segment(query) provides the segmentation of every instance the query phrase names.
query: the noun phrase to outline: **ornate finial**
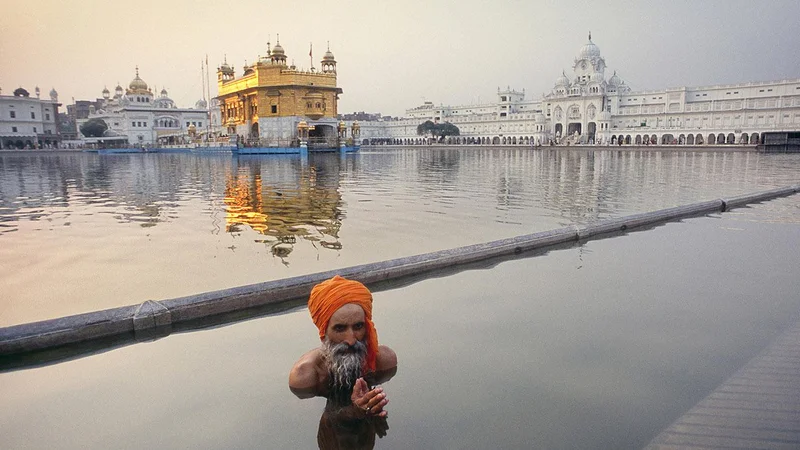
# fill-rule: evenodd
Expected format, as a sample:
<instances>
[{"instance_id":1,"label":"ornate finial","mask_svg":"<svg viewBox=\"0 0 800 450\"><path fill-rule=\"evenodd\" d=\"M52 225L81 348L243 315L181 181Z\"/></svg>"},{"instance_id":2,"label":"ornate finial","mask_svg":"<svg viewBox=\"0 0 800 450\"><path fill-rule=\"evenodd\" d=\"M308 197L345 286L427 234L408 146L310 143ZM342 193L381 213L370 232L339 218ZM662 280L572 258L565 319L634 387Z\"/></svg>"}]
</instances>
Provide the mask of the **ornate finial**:
<instances>
[{"instance_id":1,"label":"ornate finial","mask_svg":"<svg viewBox=\"0 0 800 450\"><path fill-rule=\"evenodd\" d=\"M327 51L330 51L330 41L327 41Z\"/></svg>"},{"instance_id":2,"label":"ornate finial","mask_svg":"<svg viewBox=\"0 0 800 450\"><path fill-rule=\"evenodd\" d=\"M227 64L227 56L228 55L224 54L224 64Z\"/></svg>"},{"instance_id":3,"label":"ornate finial","mask_svg":"<svg viewBox=\"0 0 800 450\"><path fill-rule=\"evenodd\" d=\"M136 77L138 78L139 76L139 72L138 65L135 66Z\"/></svg>"},{"instance_id":4,"label":"ornate finial","mask_svg":"<svg viewBox=\"0 0 800 450\"><path fill-rule=\"evenodd\" d=\"M591 31L589 31L588 36L590 42L591 40Z\"/></svg>"},{"instance_id":5,"label":"ornate finial","mask_svg":"<svg viewBox=\"0 0 800 450\"><path fill-rule=\"evenodd\" d=\"M277 35L277 45L281 45L280 44L279 32Z\"/></svg>"}]
</instances>

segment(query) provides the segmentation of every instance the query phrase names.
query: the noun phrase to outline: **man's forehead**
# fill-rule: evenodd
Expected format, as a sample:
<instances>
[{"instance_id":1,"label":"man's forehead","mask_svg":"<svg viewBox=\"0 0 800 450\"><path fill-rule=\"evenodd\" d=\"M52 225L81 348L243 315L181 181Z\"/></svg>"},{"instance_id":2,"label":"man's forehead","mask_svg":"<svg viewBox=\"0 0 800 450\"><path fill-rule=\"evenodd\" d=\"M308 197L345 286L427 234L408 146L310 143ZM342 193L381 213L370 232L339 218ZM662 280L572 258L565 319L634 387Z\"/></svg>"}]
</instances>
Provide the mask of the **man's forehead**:
<instances>
[{"instance_id":1,"label":"man's forehead","mask_svg":"<svg viewBox=\"0 0 800 450\"><path fill-rule=\"evenodd\" d=\"M362 307L357 304L353 303L349 303L342 306L334 312L331 318L331 321L344 320L356 318L360 318L362 319L365 317L365 313Z\"/></svg>"}]
</instances>

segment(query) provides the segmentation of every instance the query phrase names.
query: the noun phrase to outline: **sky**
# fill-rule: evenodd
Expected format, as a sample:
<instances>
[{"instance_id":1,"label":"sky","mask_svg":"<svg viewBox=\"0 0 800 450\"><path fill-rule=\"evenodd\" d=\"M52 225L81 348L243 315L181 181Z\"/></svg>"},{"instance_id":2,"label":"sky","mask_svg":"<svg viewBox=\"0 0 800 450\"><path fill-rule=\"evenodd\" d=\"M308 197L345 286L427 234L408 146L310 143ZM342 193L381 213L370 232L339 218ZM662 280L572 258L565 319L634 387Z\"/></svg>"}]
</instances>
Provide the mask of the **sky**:
<instances>
[{"instance_id":1,"label":"sky","mask_svg":"<svg viewBox=\"0 0 800 450\"><path fill-rule=\"evenodd\" d=\"M363 111L397 116L425 101L447 105L494 102L498 88L525 89L527 99L537 99L550 90L563 69L569 74L575 57L590 33L607 64L606 78L614 71L635 90L645 90L800 78L800 3L796 0L544 1L406 0L387 2L380 0L305 1L239 0L227 2L200 0L30 0L4 3L0 42L0 87L4 96L21 86L32 92L39 85L43 98L54 87L62 104L98 98L104 86L113 92L118 82L125 88L134 77L137 65L142 79L159 92L164 87L180 107L191 107L203 96L202 61L209 59L212 96L216 95L216 69L226 58L240 77L243 65L267 54L267 42L275 43L279 36L288 58L301 68L310 67L309 48L313 44L314 67L318 67L329 42L337 61L340 113Z\"/></svg>"}]
</instances>

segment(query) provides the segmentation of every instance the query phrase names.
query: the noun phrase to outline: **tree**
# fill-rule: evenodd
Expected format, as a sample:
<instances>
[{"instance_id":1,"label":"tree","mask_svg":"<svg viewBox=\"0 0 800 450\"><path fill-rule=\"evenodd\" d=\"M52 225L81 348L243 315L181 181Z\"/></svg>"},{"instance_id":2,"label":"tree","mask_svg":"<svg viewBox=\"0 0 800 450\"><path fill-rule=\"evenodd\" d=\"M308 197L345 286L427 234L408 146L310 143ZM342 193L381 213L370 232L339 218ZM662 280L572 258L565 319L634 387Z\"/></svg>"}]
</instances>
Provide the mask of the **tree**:
<instances>
[{"instance_id":1,"label":"tree","mask_svg":"<svg viewBox=\"0 0 800 450\"><path fill-rule=\"evenodd\" d=\"M458 127L448 122L443 123L439 125L437 133L440 137L440 140L444 140L445 136L460 136L460 131Z\"/></svg>"},{"instance_id":2,"label":"tree","mask_svg":"<svg viewBox=\"0 0 800 450\"><path fill-rule=\"evenodd\" d=\"M434 131L437 125L436 125L432 121L428 120L417 126L417 135L426 135L430 134L431 136L435 135Z\"/></svg>"},{"instance_id":3,"label":"tree","mask_svg":"<svg viewBox=\"0 0 800 450\"><path fill-rule=\"evenodd\" d=\"M80 132L86 137L102 137L104 133L108 128L107 124L101 119L97 118L93 118L82 124L80 128Z\"/></svg>"},{"instance_id":4,"label":"tree","mask_svg":"<svg viewBox=\"0 0 800 450\"><path fill-rule=\"evenodd\" d=\"M429 120L424 122L417 127L417 135L429 135L432 137L438 137L437 141L442 142L448 136L456 136L460 135L460 130L454 125L448 122L440 123L434 123Z\"/></svg>"}]
</instances>

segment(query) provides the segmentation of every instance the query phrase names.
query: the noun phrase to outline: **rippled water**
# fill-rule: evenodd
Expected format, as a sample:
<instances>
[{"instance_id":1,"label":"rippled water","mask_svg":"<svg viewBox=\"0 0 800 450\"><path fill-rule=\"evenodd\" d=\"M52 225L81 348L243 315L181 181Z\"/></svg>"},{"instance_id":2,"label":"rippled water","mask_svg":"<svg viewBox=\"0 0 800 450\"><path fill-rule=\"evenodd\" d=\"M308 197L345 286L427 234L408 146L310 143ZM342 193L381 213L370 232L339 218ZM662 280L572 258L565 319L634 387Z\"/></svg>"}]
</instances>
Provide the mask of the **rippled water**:
<instances>
[{"instance_id":1,"label":"rippled water","mask_svg":"<svg viewBox=\"0 0 800 450\"><path fill-rule=\"evenodd\" d=\"M4 293L0 302L0 326L179 296L459 246L696 201L750 192L797 183L800 160L796 155L676 151L654 152L506 149L412 149L371 150L349 155L313 154L307 159L296 156L203 156L187 154L145 154L101 155L84 153L0 154L0 283Z\"/></svg>"},{"instance_id":2,"label":"rippled water","mask_svg":"<svg viewBox=\"0 0 800 450\"><path fill-rule=\"evenodd\" d=\"M527 149L403 150L309 157L207 157L188 155L0 155L0 317L3 325L249 283L488 240L604 218L797 183L800 156L744 153L532 151ZM376 448L476 448L637 449L706 395L800 317L800 253L800 194L726 212L674 222L638 232L556 248L536 257L507 258L375 293L374 318L381 342L398 353L399 373L384 387L390 399L387 435L377 440ZM287 372L300 355L320 342L305 307L293 311L121 347L56 364L0 373L0 427L4 448L130 449L149 448L315 448L325 399L298 400L287 389Z\"/></svg>"}]
</instances>

